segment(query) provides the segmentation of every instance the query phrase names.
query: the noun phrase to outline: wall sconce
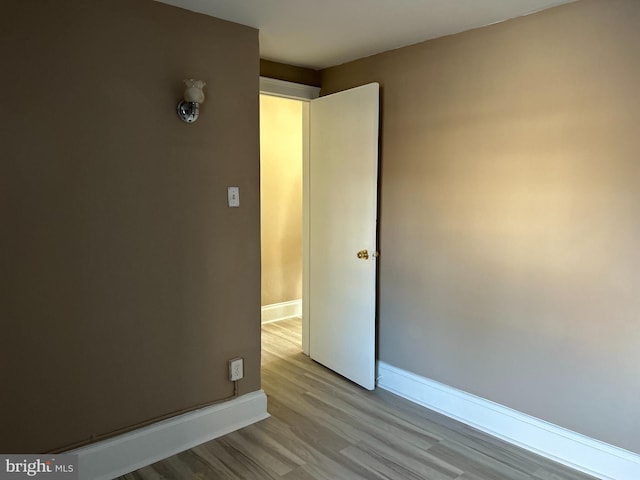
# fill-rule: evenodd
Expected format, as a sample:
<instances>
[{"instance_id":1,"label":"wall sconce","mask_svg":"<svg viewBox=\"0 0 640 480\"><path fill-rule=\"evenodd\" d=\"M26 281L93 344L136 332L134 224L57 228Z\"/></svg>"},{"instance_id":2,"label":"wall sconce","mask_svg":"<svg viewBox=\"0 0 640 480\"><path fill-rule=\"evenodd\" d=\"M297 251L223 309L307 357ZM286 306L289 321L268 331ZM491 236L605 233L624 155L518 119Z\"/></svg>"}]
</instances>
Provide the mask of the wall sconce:
<instances>
[{"instance_id":1,"label":"wall sconce","mask_svg":"<svg viewBox=\"0 0 640 480\"><path fill-rule=\"evenodd\" d=\"M200 80L186 79L184 82L186 86L184 94L184 99L178 104L177 111L178 115L184 122L191 123L195 122L199 116L199 104L203 103L205 98L203 90L206 83Z\"/></svg>"}]
</instances>

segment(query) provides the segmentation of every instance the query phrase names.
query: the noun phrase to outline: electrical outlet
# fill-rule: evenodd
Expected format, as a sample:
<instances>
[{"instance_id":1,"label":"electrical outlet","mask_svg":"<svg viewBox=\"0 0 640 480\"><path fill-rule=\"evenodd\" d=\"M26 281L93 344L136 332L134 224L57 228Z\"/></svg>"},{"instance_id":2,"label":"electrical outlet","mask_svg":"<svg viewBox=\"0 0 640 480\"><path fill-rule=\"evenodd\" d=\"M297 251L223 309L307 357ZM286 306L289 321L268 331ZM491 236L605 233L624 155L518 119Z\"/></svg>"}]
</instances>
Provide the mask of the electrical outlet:
<instances>
[{"instance_id":1,"label":"electrical outlet","mask_svg":"<svg viewBox=\"0 0 640 480\"><path fill-rule=\"evenodd\" d=\"M229 361L229 377L230 381L235 381L239 380L243 378L243 358L238 357Z\"/></svg>"}]
</instances>

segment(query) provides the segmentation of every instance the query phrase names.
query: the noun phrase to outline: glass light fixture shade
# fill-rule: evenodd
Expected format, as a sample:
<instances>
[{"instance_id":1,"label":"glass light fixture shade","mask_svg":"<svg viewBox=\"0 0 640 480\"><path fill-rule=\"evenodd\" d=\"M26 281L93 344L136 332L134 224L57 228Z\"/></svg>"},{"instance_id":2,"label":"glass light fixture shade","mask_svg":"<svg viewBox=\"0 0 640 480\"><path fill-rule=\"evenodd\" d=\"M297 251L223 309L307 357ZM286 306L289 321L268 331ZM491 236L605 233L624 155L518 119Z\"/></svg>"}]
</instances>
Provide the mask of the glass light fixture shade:
<instances>
[{"instance_id":1,"label":"glass light fixture shade","mask_svg":"<svg viewBox=\"0 0 640 480\"><path fill-rule=\"evenodd\" d=\"M195 102L200 104L204 102L205 96L203 90L206 84L204 81L191 79L184 80L186 87L184 94L184 100L187 102Z\"/></svg>"}]
</instances>

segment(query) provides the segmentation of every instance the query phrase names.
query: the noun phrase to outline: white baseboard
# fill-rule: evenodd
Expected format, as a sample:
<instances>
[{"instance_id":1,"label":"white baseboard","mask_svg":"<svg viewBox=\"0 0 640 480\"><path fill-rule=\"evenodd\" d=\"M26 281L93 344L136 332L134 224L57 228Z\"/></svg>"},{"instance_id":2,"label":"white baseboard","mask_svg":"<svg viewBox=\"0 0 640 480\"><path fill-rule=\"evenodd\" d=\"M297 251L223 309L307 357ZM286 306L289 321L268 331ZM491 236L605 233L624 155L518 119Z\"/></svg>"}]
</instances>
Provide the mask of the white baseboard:
<instances>
[{"instance_id":1,"label":"white baseboard","mask_svg":"<svg viewBox=\"0 0 640 480\"><path fill-rule=\"evenodd\" d=\"M268 323L287 319L295 317L302 317L302 302L301 298L296 300L263 306L262 305L261 314L262 323Z\"/></svg>"},{"instance_id":2,"label":"white baseboard","mask_svg":"<svg viewBox=\"0 0 640 480\"><path fill-rule=\"evenodd\" d=\"M622 449L555 425L504 406L395 367L380 361L378 365L378 386L418 404L457 420L513 444L585 473L607 480L640 480L640 455Z\"/></svg>"},{"instance_id":3,"label":"white baseboard","mask_svg":"<svg viewBox=\"0 0 640 480\"><path fill-rule=\"evenodd\" d=\"M79 476L80 480L110 480L211 440L269 417L267 410L267 399L264 391L260 390L239 397L231 401L207 407L153 424L119 436L68 452L78 455Z\"/></svg>"}]
</instances>

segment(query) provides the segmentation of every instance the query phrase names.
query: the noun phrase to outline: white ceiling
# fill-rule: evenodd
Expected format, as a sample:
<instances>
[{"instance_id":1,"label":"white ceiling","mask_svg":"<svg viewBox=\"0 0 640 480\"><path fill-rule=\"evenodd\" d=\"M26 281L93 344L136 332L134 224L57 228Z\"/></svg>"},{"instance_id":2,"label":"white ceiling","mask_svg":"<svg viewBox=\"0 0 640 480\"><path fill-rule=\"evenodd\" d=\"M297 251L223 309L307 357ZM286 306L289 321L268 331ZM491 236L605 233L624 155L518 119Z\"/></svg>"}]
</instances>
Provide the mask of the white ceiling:
<instances>
[{"instance_id":1,"label":"white ceiling","mask_svg":"<svg viewBox=\"0 0 640 480\"><path fill-rule=\"evenodd\" d=\"M575 0L157 0L162 2L260 29L260 54L262 58L279 62L318 69L339 64L388 50L518 17Z\"/></svg>"}]
</instances>

